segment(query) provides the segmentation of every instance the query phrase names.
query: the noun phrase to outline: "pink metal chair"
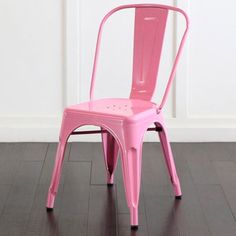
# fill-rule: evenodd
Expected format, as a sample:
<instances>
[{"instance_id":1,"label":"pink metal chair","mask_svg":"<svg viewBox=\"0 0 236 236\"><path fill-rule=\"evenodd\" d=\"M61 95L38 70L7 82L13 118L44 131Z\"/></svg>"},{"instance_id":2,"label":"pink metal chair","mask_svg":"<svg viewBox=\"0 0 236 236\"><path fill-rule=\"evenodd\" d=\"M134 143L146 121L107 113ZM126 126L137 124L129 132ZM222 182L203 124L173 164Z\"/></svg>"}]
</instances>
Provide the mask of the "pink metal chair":
<instances>
[{"instance_id":1,"label":"pink metal chair","mask_svg":"<svg viewBox=\"0 0 236 236\"><path fill-rule=\"evenodd\" d=\"M138 229L138 208L141 174L142 146L144 133L148 130L158 131L161 144L176 199L181 199L181 189L179 179L177 175L174 161L162 113L162 109L165 103L173 80L176 72L176 68L186 37L188 29L188 18L185 12L178 8L169 6L153 4L133 4L118 7L110 11L103 19L100 26L97 41L90 91L90 101L68 107L64 111L63 119L61 128L54 169L48 195L46 208L49 211L53 209L55 199L60 179L64 153L67 141L70 135L80 134L101 133L102 137L104 156L107 173L107 181L108 185L112 185L117 161L118 151L120 151L122 164L123 177L127 202L130 212L130 217L131 229ZM108 18L114 13L120 10L134 7L135 11L134 45L132 86L129 98L117 98L94 100L93 96L96 70L103 27ZM158 105L150 101L154 92L160 59L167 18L169 11L174 11L183 15L186 21L186 28L182 37L161 103ZM101 130L87 131L77 131L75 130L84 125L95 125L101 127ZM150 124L155 124L155 128L149 128Z\"/></svg>"}]
</instances>

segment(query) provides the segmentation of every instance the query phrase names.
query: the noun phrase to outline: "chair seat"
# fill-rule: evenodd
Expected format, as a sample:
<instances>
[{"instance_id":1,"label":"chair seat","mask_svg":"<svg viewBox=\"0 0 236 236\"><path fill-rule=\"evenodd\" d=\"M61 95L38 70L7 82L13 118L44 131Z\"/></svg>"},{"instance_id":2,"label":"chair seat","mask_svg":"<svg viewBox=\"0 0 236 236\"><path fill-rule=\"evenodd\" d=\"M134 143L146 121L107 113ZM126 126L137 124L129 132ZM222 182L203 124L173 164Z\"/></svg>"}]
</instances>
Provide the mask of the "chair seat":
<instances>
[{"instance_id":1,"label":"chair seat","mask_svg":"<svg viewBox=\"0 0 236 236\"><path fill-rule=\"evenodd\" d=\"M104 99L96 100L75 105L70 106L65 110L68 112L77 112L81 114L88 114L93 115L96 117L101 117L99 116L107 117L111 117L124 120L124 119L135 120L143 118L148 117L151 115L156 115L156 109L157 107L155 103L148 101L147 101L136 99L114 98L110 99Z\"/></svg>"}]
</instances>

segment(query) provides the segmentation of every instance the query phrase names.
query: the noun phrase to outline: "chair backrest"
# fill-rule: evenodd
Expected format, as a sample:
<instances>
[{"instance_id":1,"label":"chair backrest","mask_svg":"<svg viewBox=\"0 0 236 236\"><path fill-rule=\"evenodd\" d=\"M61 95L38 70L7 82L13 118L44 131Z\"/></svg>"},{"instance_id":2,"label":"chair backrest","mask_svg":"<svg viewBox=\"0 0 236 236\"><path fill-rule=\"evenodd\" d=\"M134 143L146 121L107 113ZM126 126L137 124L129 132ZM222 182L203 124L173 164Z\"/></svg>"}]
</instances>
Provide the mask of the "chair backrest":
<instances>
[{"instance_id":1,"label":"chair backrest","mask_svg":"<svg viewBox=\"0 0 236 236\"><path fill-rule=\"evenodd\" d=\"M176 72L176 68L186 37L189 23L188 18L185 12L178 8L164 5L154 4L133 4L127 5L120 6L110 11L103 19L100 25L98 35L95 55L92 76L90 90L90 100L93 100L93 95L96 72L98 58L103 27L108 18L114 13L120 10L131 8L135 8L134 37L133 66L132 86L130 94L130 98L146 100L151 100L156 86L157 77L161 54L168 13L169 10L177 12L183 15L186 21L186 27L179 45L167 85L161 102L158 109L161 110L165 102Z\"/></svg>"}]
</instances>

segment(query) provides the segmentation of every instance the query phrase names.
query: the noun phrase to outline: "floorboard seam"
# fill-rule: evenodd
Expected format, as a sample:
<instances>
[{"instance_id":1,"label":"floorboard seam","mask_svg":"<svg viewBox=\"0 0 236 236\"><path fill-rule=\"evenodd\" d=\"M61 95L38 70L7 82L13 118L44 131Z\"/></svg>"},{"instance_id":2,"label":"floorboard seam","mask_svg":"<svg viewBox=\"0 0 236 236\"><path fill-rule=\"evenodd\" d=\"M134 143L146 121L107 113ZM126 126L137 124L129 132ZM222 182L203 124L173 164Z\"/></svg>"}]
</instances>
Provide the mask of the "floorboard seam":
<instances>
[{"instance_id":1,"label":"floorboard seam","mask_svg":"<svg viewBox=\"0 0 236 236\"><path fill-rule=\"evenodd\" d=\"M225 193L224 189L222 185L223 184L219 184L219 186L221 189L227 204L229 208L235 222L236 222L236 217L231 207L226 194ZM216 170L216 175L218 176L219 182L220 180L220 179ZM214 170L215 168L215 166L213 165ZM233 161L229 161L227 162L231 162ZM213 160L212 162L214 162Z\"/></svg>"},{"instance_id":2,"label":"floorboard seam","mask_svg":"<svg viewBox=\"0 0 236 236\"><path fill-rule=\"evenodd\" d=\"M43 171L43 170L45 163L46 158L49 148L49 144L47 144L47 147L44 157L39 176L36 186L33 198L32 205L30 209L29 215L27 220L26 227L28 224L30 219L31 213L32 212L34 203L36 198L36 194L39 188L39 185L40 181ZM22 231L26 234L24 235L27 235L27 228ZM46 208L45 206L45 210L46 212Z\"/></svg>"},{"instance_id":3,"label":"floorboard seam","mask_svg":"<svg viewBox=\"0 0 236 236\"><path fill-rule=\"evenodd\" d=\"M190 166L187 160L186 160L188 168L189 175L191 179L194 186L195 192L197 196L197 200L200 206L201 206L201 210L203 217L204 215L204 220L206 223L209 234L209 235L213 235L208 222L205 212L203 210L203 206L200 200L200 195L199 197L198 189L196 187L196 183L194 181L193 175L192 175ZM219 184L215 184L213 185L217 185Z\"/></svg>"},{"instance_id":4,"label":"floorboard seam","mask_svg":"<svg viewBox=\"0 0 236 236\"><path fill-rule=\"evenodd\" d=\"M4 206L3 206L1 211L0 212L0 221L1 223L1 218L4 212L5 208L5 204L7 201L11 190L13 186L12 185L14 184L2 184L0 185L5 185L10 186L5 200Z\"/></svg>"},{"instance_id":5,"label":"floorboard seam","mask_svg":"<svg viewBox=\"0 0 236 236\"><path fill-rule=\"evenodd\" d=\"M113 188L113 190L115 186L115 212L116 216L115 214L116 220L116 236L119 236L119 224L118 211L118 207L117 192L117 188L115 182Z\"/></svg>"},{"instance_id":6,"label":"floorboard seam","mask_svg":"<svg viewBox=\"0 0 236 236\"><path fill-rule=\"evenodd\" d=\"M220 187L222 191L225 198L227 204L229 208L235 222L236 222L236 217L231 207L227 197L221 184Z\"/></svg>"},{"instance_id":7,"label":"floorboard seam","mask_svg":"<svg viewBox=\"0 0 236 236\"><path fill-rule=\"evenodd\" d=\"M200 196L199 195L198 190L199 189L195 188L195 194L196 192L198 202L201 207L201 211L203 216L204 216L204 220L206 223L209 234L210 235L214 236L213 235L212 232L210 228L210 226L205 213L203 210L204 206L202 204L200 200ZM191 171L190 172L189 170L190 174L191 177L193 182L193 178L191 174ZM212 184L215 185L220 185L218 184ZM196 187L195 183L194 186Z\"/></svg>"},{"instance_id":8,"label":"floorboard seam","mask_svg":"<svg viewBox=\"0 0 236 236\"><path fill-rule=\"evenodd\" d=\"M67 143L68 146L69 144L69 149L68 154L67 161L70 162L70 157L72 144L71 143Z\"/></svg>"},{"instance_id":9,"label":"floorboard seam","mask_svg":"<svg viewBox=\"0 0 236 236\"><path fill-rule=\"evenodd\" d=\"M84 163L91 163L93 161L89 160L87 161L83 160L79 161L81 160L75 161L77 160L68 160L67 162L71 163L75 162L75 163L79 162Z\"/></svg>"},{"instance_id":10,"label":"floorboard seam","mask_svg":"<svg viewBox=\"0 0 236 236\"><path fill-rule=\"evenodd\" d=\"M92 176L93 166L93 162L91 161L90 160L91 164L90 177L89 184L91 187L92 183Z\"/></svg>"},{"instance_id":11,"label":"floorboard seam","mask_svg":"<svg viewBox=\"0 0 236 236\"><path fill-rule=\"evenodd\" d=\"M143 196L144 210L145 217L146 223L146 225L148 236L150 235L148 224L147 212L146 203L146 198L144 193L143 191ZM143 182L141 179L141 184L142 182L141 186L143 186Z\"/></svg>"},{"instance_id":12,"label":"floorboard seam","mask_svg":"<svg viewBox=\"0 0 236 236\"><path fill-rule=\"evenodd\" d=\"M48 152L50 144L48 144L47 147L45 155L43 162L42 168L40 172L39 181L37 185L41 182L40 181L43 171L45 165L46 159Z\"/></svg>"},{"instance_id":13,"label":"floorboard seam","mask_svg":"<svg viewBox=\"0 0 236 236\"><path fill-rule=\"evenodd\" d=\"M90 206L91 192L91 185L89 188L89 192L88 207L87 221L87 225L86 229L87 227L86 231L86 235L88 235L89 225L89 216ZM91 177L91 173L92 169L91 167L90 175ZM92 163L91 166L92 168Z\"/></svg>"}]
</instances>

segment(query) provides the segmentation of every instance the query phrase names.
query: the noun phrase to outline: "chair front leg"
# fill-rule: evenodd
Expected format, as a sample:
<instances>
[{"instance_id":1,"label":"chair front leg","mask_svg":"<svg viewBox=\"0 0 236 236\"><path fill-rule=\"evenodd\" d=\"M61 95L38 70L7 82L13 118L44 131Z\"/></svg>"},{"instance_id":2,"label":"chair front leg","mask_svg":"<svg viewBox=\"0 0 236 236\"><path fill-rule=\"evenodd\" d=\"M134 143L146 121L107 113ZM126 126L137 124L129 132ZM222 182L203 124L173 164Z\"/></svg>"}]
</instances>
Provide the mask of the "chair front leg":
<instances>
[{"instance_id":1,"label":"chair front leg","mask_svg":"<svg viewBox=\"0 0 236 236\"><path fill-rule=\"evenodd\" d=\"M50 186L49 188L47 200L47 204L46 205L47 211L51 211L53 209L54 205L54 203L60 180L62 167L64 156L65 151L66 147L66 139L61 139L59 142L57 149L53 173Z\"/></svg>"},{"instance_id":2,"label":"chair front leg","mask_svg":"<svg viewBox=\"0 0 236 236\"><path fill-rule=\"evenodd\" d=\"M138 229L138 212L139 196L140 192L141 176L141 166L142 152L142 148L141 146L139 147L135 147L127 148L126 150L122 150L121 161L122 159L122 165L123 177L125 189L127 204L130 210L130 219L131 229Z\"/></svg>"},{"instance_id":3,"label":"chair front leg","mask_svg":"<svg viewBox=\"0 0 236 236\"><path fill-rule=\"evenodd\" d=\"M56 154L54 168L48 193L47 201L46 206L47 210L50 211L53 209L54 203L60 180L65 151L67 140L73 130L81 126L82 124L77 116L77 115L72 114L66 112L68 111L65 110L63 115L63 119L61 127L59 142L57 149L57 153Z\"/></svg>"}]
</instances>

